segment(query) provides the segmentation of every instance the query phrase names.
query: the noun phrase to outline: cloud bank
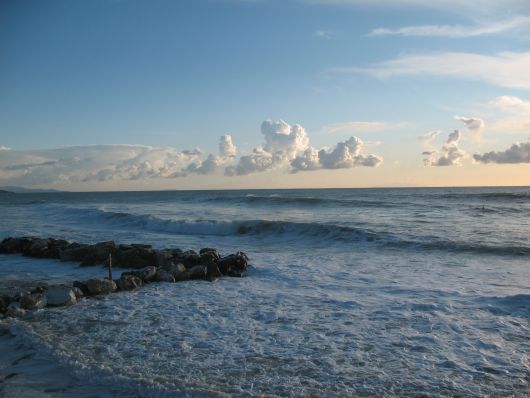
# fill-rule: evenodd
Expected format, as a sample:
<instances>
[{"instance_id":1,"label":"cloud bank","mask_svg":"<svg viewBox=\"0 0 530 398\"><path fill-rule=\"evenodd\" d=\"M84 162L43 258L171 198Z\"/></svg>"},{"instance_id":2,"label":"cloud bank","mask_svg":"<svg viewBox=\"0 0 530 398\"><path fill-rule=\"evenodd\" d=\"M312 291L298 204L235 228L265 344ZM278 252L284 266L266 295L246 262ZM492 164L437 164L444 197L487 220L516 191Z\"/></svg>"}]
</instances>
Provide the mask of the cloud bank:
<instances>
[{"instance_id":1,"label":"cloud bank","mask_svg":"<svg viewBox=\"0 0 530 398\"><path fill-rule=\"evenodd\" d=\"M462 160L467 156L466 152L459 148L459 142L461 138L461 134L459 130L455 130L449 134L447 139L440 150L428 151L421 153L428 158L423 159L426 166L449 166L460 165ZM430 138L431 142L440 132L431 132L421 137Z\"/></svg>"},{"instance_id":2,"label":"cloud bank","mask_svg":"<svg viewBox=\"0 0 530 398\"><path fill-rule=\"evenodd\" d=\"M179 150L170 147L164 148L136 145L93 145L31 150L15 150L4 147L0 148L0 183L6 185L66 185L70 183L102 182L115 180L126 181L135 181L155 179L174 179L195 175L224 174L228 176L238 176L278 169L284 169L289 172L305 170L348 168L358 166L375 167L383 161L379 156L362 154L363 144L360 139L353 137L330 148L324 148L317 152L313 167L303 168L298 158L304 155L311 146L306 130L300 125L290 125L284 121L265 120L260 128L265 142L248 154L238 156L238 151L229 133L220 137L218 153L203 154L201 150Z\"/></svg>"}]
</instances>

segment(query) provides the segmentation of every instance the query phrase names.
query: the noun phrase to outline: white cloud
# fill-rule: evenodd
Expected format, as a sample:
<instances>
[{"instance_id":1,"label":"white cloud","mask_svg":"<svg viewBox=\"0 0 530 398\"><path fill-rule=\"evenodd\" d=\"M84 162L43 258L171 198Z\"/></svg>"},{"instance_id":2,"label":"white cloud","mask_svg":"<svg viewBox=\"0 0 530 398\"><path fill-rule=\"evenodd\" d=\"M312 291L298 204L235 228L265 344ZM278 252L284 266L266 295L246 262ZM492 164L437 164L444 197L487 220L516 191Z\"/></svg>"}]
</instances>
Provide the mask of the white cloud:
<instances>
[{"instance_id":1,"label":"white cloud","mask_svg":"<svg viewBox=\"0 0 530 398\"><path fill-rule=\"evenodd\" d=\"M505 52L494 55L485 55L473 53L446 52L442 53L432 53L403 56L367 67L352 67L332 68L331 72L348 73L365 73L382 79L397 76L411 76L426 75L443 76L483 81L499 86L504 87L523 89L530 89L530 52Z\"/></svg>"},{"instance_id":2,"label":"white cloud","mask_svg":"<svg viewBox=\"0 0 530 398\"><path fill-rule=\"evenodd\" d=\"M476 141L481 141L482 139L481 135L484 129L485 125L484 120L480 118L476 117L455 116L455 119L464 123L467 129L471 134L471 137Z\"/></svg>"},{"instance_id":3,"label":"white cloud","mask_svg":"<svg viewBox=\"0 0 530 398\"><path fill-rule=\"evenodd\" d=\"M419 141L423 144L427 145L431 145L435 138L442 133L440 130L436 130L434 131L430 131L426 133L419 137L418 138Z\"/></svg>"},{"instance_id":4,"label":"white cloud","mask_svg":"<svg viewBox=\"0 0 530 398\"><path fill-rule=\"evenodd\" d=\"M460 161L467 156L466 152L462 150L458 147L461 136L460 130L456 130L449 134L440 151L426 151L422 154L428 157L424 159L424 164L428 166L446 166L461 165Z\"/></svg>"},{"instance_id":5,"label":"white cloud","mask_svg":"<svg viewBox=\"0 0 530 398\"><path fill-rule=\"evenodd\" d=\"M352 121L346 122L336 123L324 126L323 130L328 133L347 133L354 134L363 133L378 132L390 129L399 127L405 125L402 123L390 123L375 121Z\"/></svg>"},{"instance_id":6,"label":"white cloud","mask_svg":"<svg viewBox=\"0 0 530 398\"><path fill-rule=\"evenodd\" d=\"M514 143L511 147L504 151L492 151L481 155L477 154L473 155L473 159L477 162L482 163L512 164L530 163L530 142L523 143Z\"/></svg>"},{"instance_id":7,"label":"white cloud","mask_svg":"<svg viewBox=\"0 0 530 398\"><path fill-rule=\"evenodd\" d=\"M530 133L530 101L527 101L515 96L504 95L496 98L488 103L489 108L493 109L497 113L496 118L493 122L489 124L489 130L504 133L518 133L522 132L526 133Z\"/></svg>"},{"instance_id":8,"label":"white cloud","mask_svg":"<svg viewBox=\"0 0 530 398\"><path fill-rule=\"evenodd\" d=\"M227 157L231 157L235 156L237 151L237 147L233 144L231 135L230 134L226 134L222 136L221 137L219 145L219 152L221 156Z\"/></svg>"},{"instance_id":9,"label":"white cloud","mask_svg":"<svg viewBox=\"0 0 530 398\"><path fill-rule=\"evenodd\" d=\"M473 37L485 35L498 34L529 27L530 21L530 17L524 16L518 16L509 20L499 21L490 21L486 23L470 25L428 25L408 26L395 29L385 28L378 28L371 31L369 36L387 36L389 35L431 37L458 38Z\"/></svg>"},{"instance_id":10,"label":"white cloud","mask_svg":"<svg viewBox=\"0 0 530 398\"><path fill-rule=\"evenodd\" d=\"M1 146L0 144L0 151L7 151L12 149L10 148L5 146Z\"/></svg>"}]
</instances>

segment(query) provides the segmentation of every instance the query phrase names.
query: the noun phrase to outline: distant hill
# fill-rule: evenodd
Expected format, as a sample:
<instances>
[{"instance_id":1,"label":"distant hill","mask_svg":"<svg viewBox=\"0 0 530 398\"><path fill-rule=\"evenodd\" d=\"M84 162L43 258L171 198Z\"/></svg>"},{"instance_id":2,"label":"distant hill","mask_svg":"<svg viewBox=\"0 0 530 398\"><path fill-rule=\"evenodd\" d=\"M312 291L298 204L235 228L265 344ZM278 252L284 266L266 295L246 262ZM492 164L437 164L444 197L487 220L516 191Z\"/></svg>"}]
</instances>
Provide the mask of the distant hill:
<instances>
[{"instance_id":1,"label":"distant hill","mask_svg":"<svg viewBox=\"0 0 530 398\"><path fill-rule=\"evenodd\" d=\"M9 186L3 186L5 187L0 187L0 193L36 193L57 192L63 192L58 190L52 189L37 189L21 187Z\"/></svg>"}]
</instances>

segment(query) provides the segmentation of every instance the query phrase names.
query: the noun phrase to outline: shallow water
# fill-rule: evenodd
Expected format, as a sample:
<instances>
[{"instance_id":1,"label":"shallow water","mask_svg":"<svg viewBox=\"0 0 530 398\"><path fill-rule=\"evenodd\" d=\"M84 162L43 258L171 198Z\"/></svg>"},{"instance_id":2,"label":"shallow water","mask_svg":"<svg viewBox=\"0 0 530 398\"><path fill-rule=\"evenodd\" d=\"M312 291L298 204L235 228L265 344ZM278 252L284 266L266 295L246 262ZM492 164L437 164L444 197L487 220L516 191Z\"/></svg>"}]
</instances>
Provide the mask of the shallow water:
<instances>
[{"instance_id":1,"label":"shallow water","mask_svg":"<svg viewBox=\"0 0 530 398\"><path fill-rule=\"evenodd\" d=\"M421 396L527 396L530 391L530 352L529 189L483 189L298 190L288 191L234 191L12 195L0 197L1 236L31 234L93 242L106 239L194 249L206 246L218 247L224 254L242 249L250 255L252 266L246 279L223 278L214 283L193 281L176 284L152 284L137 292L115 294L100 300L84 300L74 307L40 311L20 321L3 321L22 343L21 353L31 349L62 365L54 374L74 380L58 396L81 392L83 380L90 380L91 390L109 392L109 385L139 396ZM56 281L80 273L105 272L100 268L82 268L49 260L35 260L17 256L0 256L0 280L32 279ZM19 374L4 381L0 388L16 387L27 375L19 368Z\"/></svg>"}]
</instances>

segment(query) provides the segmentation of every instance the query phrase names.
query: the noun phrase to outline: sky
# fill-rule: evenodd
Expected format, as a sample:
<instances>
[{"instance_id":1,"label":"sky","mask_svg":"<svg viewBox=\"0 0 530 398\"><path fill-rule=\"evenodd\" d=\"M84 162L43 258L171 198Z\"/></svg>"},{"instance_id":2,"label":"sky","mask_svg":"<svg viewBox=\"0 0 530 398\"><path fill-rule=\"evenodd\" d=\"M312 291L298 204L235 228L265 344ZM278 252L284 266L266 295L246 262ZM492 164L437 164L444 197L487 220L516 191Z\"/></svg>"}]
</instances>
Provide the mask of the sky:
<instances>
[{"instance_id":1,"label":"sky","mask_svg":"<svg viewBox=\"0 0 530 398\"><path fill-rule=\"evenodd\" d=\"M10 185L80 191L106 190L279 188L530 185L530 0L429 0L98 0L4 0L0 2L0 186Z\"/></svg>"}]
</instances>

